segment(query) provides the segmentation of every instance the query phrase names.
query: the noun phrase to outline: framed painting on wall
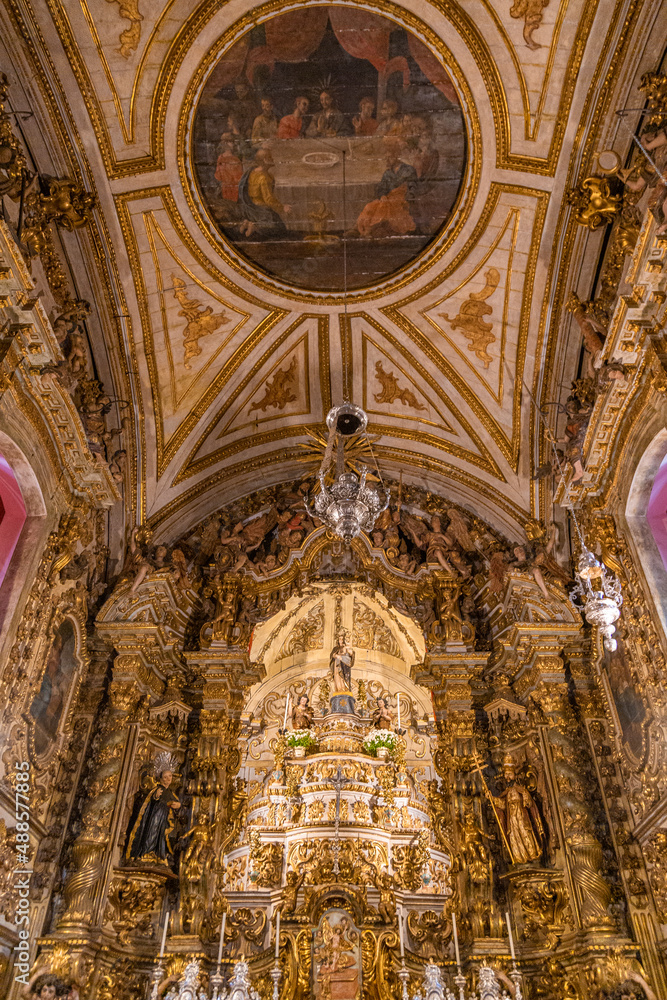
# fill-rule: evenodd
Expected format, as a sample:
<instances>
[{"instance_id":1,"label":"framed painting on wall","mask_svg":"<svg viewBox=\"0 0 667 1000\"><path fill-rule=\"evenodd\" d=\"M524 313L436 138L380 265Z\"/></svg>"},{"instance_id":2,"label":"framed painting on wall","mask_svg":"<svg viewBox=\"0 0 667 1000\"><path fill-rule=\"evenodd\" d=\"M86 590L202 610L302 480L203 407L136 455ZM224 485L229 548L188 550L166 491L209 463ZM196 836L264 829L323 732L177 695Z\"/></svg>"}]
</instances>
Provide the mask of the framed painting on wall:
<instances>
[{"instance_id":1,"label":"framed painting on wall","mask_svg":"<svg viewBox=\"0 0 667 1000\"><path fill-rule=\"evenodd\" d=\"M359 931L355 928L349 913L342 909L334 908L328 910L322 915L315 933L313 943L313 983L315 1000L357 1000L362 994L362 971L360 937Z\"/></svg>"},{"instance_id":2,"label":"framed painting on wall","mask_svg":"<svg viewBox=\"0 0 667 1000\"><path fill-rule=\"evenodd\" d=\"M33 721L33 739L35 752L38 757L46 752L56 737L66 707L78 664L76 656L76 636L73 624L70 619L65 619L59 627L49 650L40 688L29 709L29 713Z\"/></svg>"}]
</instances>

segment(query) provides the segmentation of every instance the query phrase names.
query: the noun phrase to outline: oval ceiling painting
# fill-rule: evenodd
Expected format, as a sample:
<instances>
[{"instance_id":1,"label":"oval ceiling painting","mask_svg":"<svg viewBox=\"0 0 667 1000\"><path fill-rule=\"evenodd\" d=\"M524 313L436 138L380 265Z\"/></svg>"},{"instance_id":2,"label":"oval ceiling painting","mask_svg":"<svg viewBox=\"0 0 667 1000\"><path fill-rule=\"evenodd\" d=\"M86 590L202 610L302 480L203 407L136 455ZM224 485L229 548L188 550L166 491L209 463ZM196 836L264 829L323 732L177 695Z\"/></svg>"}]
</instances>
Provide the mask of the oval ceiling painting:
<instances>
[{"instance_id":1,"label":"oval ceiling painting","mask_svg":"<svg viewBox=\"0 0 667 1000\"><path fill-rule=\"evenodd\" d=\"M451 216L466 168L466 133L457 93L441 63L417 37L382 16L357 8L333 6L304 8L279 15L241 37L217 62L205 85L196 110L193 134L194 168L201 196L220 233L248 260L271 276L305 289L337 291L370 286L413 261L437 235Z\"/></svg>"}]
</instances>

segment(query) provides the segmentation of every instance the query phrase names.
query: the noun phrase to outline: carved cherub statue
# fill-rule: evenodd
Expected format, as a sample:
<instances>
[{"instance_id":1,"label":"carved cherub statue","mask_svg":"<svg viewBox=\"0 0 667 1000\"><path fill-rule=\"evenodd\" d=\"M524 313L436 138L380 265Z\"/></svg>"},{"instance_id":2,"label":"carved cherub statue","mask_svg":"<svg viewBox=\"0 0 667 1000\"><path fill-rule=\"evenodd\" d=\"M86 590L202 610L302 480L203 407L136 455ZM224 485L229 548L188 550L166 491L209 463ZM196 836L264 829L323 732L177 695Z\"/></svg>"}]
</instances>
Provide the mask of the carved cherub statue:
<instances>
[{"instance_id":1,"label":"carved cherub statue","mask_svg":"<svg viewBox=\"0 0 667 1000\"><path fill-rule=\"evenodd\" d=\"M285 880L286 883L282 891L282 897L274 909L272 921L275 922L276 913L280 912L281 918L293 913L296 908L298 893L307 873L306 867L302 865L300 874L293 870L287 872Z\"/></svg>"},{"instance_id":2,"label":"carved cherub statue","mask_svg":"<svg viewBox=\"0 0 667 1000\"><path fill-rule=\"evenodd\" d=\"M587 303L582 302L575 293L572 293L566 307L572 314L575 321L580 329L583 343L586 349L594 358L602 349L607 332L606 328L595 316Z\"/></svg>"},{"instance_id":3,"label":"carved cherub statue","mask_svg":"<svg viewBox=\"0 0 667 1000\"><path fill-rule=\"evenodd\" d=\"M181 590L186 590L192 588L192 581L187 560L183 552L180 548L176 548L172 551L171 558L171 566L173 573L174 582L177 588Z\"/></svg>"},{"instance_id":4,"label":"carved cherub statue","mask_svg":"<svg viewBox=\"0 0 667 1000\"><path fill-rule=\"evenodd\" d=\"M380 894L378 906L378 911L381 917L386 924L393 924L396 919L396 907L394 877L385 869L384 869L375 876L374 883L376 888Z\"/></svg>"},{"instance_id":5,"label":"carved cherub statue","mask_svg":"<svg viewBox=\"0 0 667 1000\"><path fill-rule=\"evenodd\" d=\"M386 705L386 700L382 697L377 697L377 707L371 716L373 728L378 729L391 729L393 726L393 720Z\"/></svg>"},{"instance_id":6,"label":"carved cherub statue","mask_svg":"<svg viewBox=\"0 0 667 1000\"><path fill-rule=\"evenodd\" d=\"M122 577L134 577L130 592L135 592L148 574L153 568L153 561L149 556L149 549L152 538L152 532L144 527L136 526L132 529L129 544L129 553L127 557Z\"/></svg>"},{"instance_id":7,"label":"carved cherub statue","mask_svg":"<svg viewBox=\"0 0 667 1000\"><path fill-rule=\"evenodd\" d=\"M309 705L309 697L303 693L299 698L297 703L294 707L292 713L292 725L294 729L299 730L310 729L313 721L313 711Z\"/></svg>"},{"instance_id":8,"label":"carved cherub statue","mask_svg":"<svg viewBox=\"0 0 667 1000\"><path fill-rule=\"evenodd\" d=\"M278 522L278 515L275 507L271 507L267 512L245 523L241 522L237 523L228 537L220 537L219 542L220 546L229 546L236 558L232 571L237 572L250 562L250 553L254 552L262 543L268 532L272 530Z\"/></svg>"},{"instance_id":9,"label":"carved cherub statue","mask_svg":"<svg viewBox=\"0 0 667 1000\"><path fill-rule=\"evenodd\" d=\"M192 837L189 845L186 850L181 863L181 869L186 878L198 878L201 874L204 863L209 855L213 837L213 829L208 814L202 813L194 826L184 834L184 838Z\"/></svg>"}]
</instances>

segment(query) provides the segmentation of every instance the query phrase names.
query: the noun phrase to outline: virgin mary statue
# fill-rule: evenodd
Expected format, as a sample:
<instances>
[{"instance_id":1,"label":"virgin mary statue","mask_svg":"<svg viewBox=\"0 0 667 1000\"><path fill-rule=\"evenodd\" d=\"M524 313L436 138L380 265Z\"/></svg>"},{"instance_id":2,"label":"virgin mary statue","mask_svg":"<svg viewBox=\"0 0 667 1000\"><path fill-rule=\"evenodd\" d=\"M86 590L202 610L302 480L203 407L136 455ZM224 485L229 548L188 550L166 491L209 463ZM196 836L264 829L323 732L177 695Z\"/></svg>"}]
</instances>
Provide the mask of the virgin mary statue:
<instances>
[{"instance_id":1,"label":"virgin mary statue","mask_svg":"<svg viewBox=\"0 0 667 1000\"><path fill-rule=\"evenodd\" d=\"M351 672L355 657L355 653L349 642L347 632L341 631L337 637L337 642L330 654L330 668L332 680L333 694L331 700L331 712L342 712L346 714L355 714L355 701L351 693Z\"/></svg>"}]
</instances>

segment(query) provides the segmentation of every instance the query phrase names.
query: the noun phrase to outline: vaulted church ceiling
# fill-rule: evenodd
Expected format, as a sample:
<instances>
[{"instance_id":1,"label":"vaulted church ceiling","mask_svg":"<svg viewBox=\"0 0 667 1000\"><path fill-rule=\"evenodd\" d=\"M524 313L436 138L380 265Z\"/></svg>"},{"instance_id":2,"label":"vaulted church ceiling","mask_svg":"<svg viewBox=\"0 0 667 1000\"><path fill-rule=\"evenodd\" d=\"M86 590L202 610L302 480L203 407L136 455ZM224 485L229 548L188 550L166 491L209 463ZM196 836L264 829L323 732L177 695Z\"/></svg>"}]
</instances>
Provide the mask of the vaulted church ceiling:
<instances>
[{"instance_id":1,"label":"vaulted church ceiling","mask_svg":"<svg viewBox=\"0 0 667 1000\"><path fill-rule=\"evenodd\" d=\"M44 6L13 8L40 72L43 95L63 108L60 127L98 204L100 226L115 262L103 270L97 305L117 398L133 401L134 481L125 505L168 537L205 516L219 501L291 477L310 433L321 433L329 407L346 396L367 410L378 459L387 475L443 492L513 532L541 510L540 485L532 476L540 458L532 402L552 374L555 324L564 291L557 274L572 245L565 236L563 203L611 62L622 54L624 8L609 1L551 0L537 4L487 0L442 4L262 4L131 0L48 0ZM110 251L83 246L91 265ZM43 38L51 38L48 78Z\"/></svg>"}]
</instances>

